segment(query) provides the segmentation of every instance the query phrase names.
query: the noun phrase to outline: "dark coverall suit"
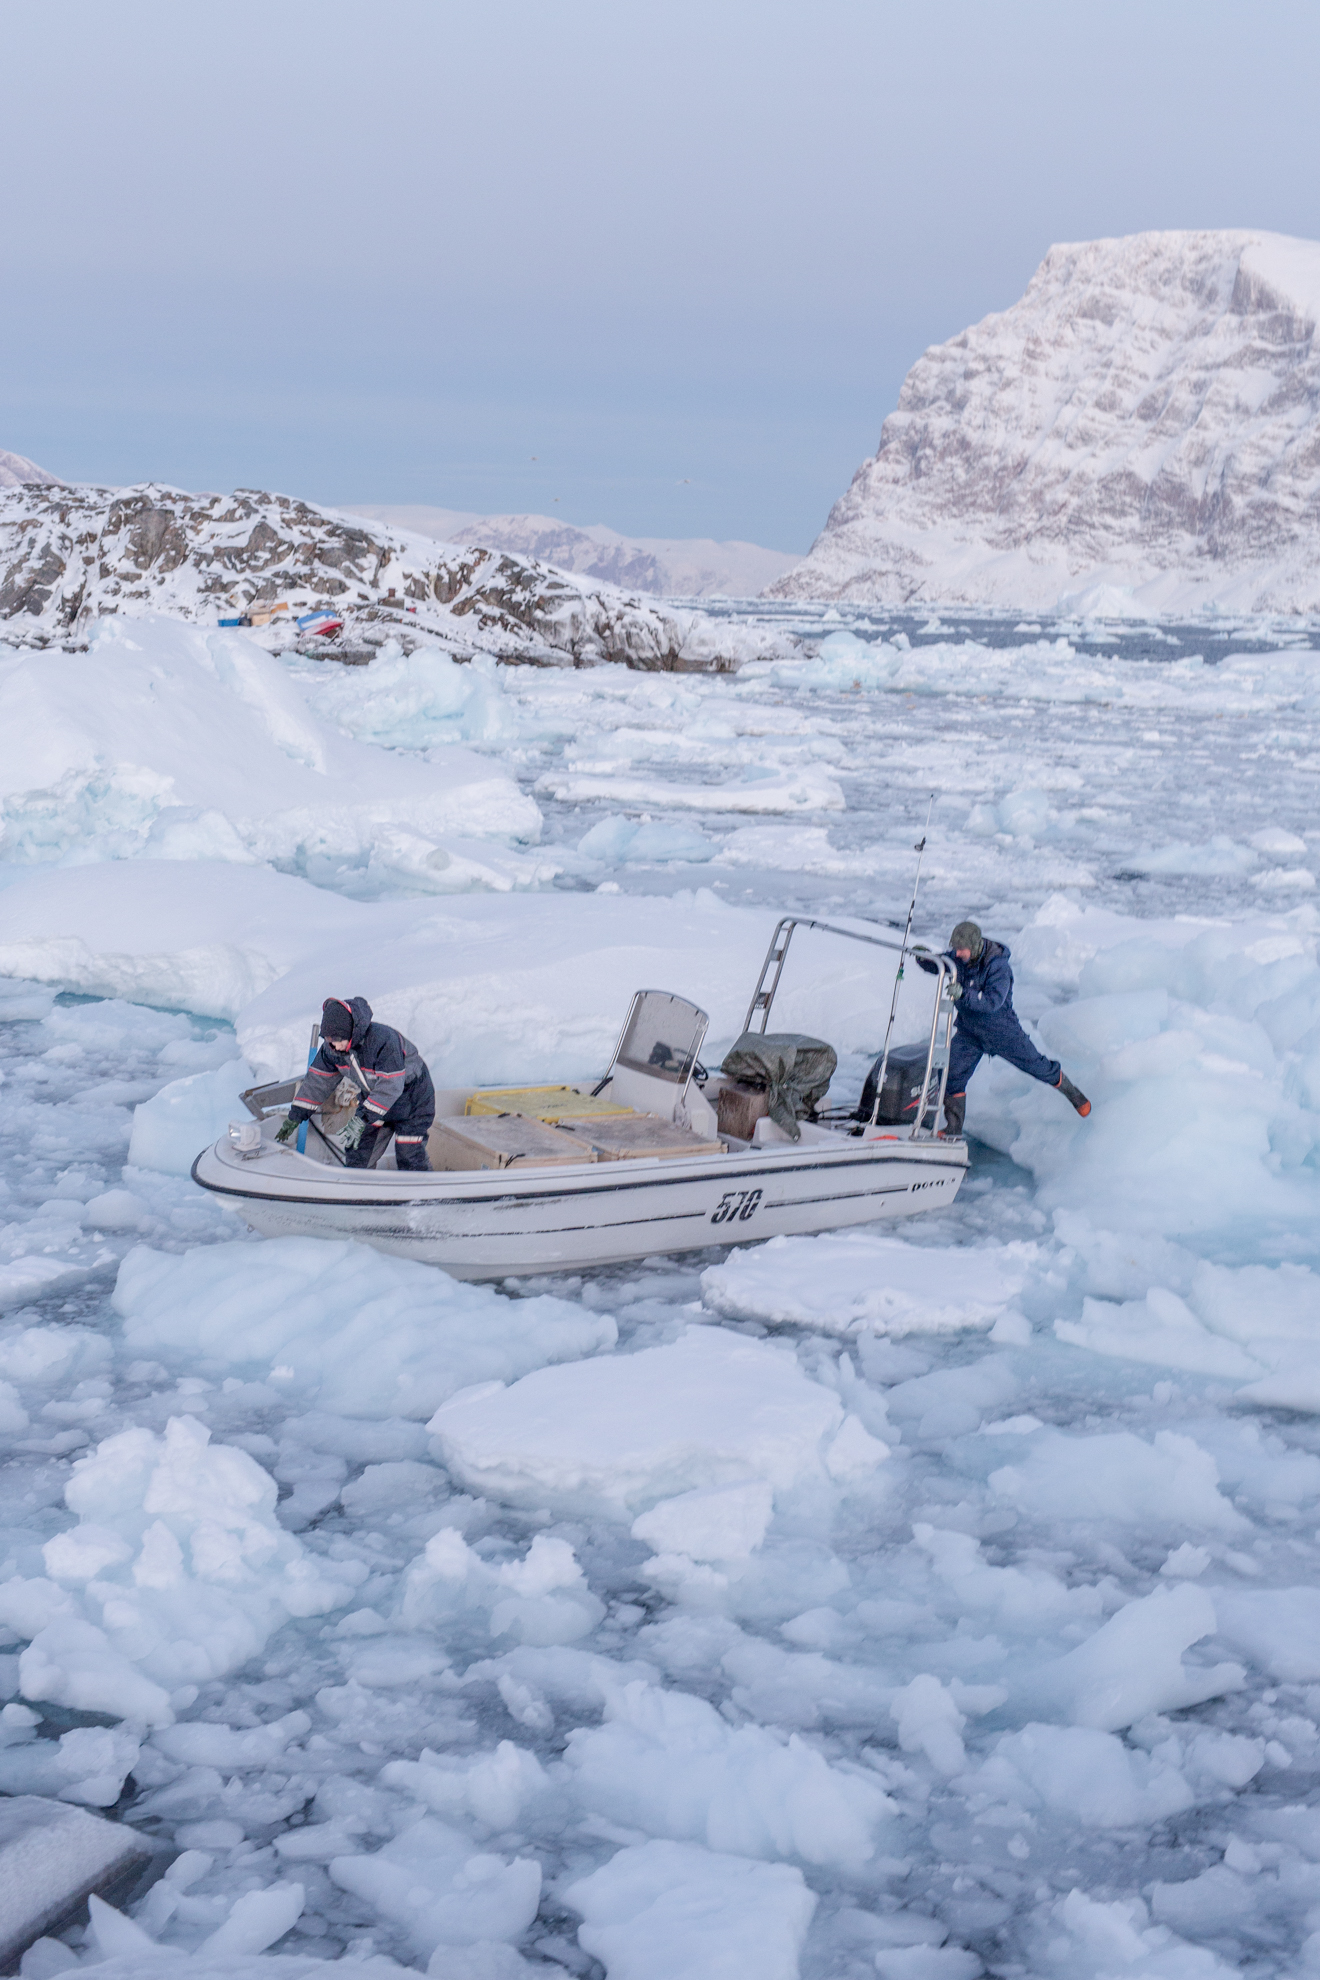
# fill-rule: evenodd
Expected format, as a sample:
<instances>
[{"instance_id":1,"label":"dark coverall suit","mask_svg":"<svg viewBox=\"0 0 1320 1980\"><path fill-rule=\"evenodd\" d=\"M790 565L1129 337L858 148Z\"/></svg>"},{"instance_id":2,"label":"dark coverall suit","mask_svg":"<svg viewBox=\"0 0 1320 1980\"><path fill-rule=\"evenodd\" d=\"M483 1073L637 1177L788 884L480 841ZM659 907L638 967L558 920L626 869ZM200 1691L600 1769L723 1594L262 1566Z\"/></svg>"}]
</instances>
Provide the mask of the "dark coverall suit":
<instances>
[{"instance_id":1,"label":"dark coverall suit","mask_svg":"<svg viewBox=\"0 0 1320 1980\"><path fill-rule=\"evenodd\" d=\"M1010 950L1002 944L986 939L977 959L957 962L957 972L962 991L951 1049L946 1098L964 1100L967 1084L983 1055L1003 1058L1030 1076L1052 1086L1059 1086L1062 1070L1060 1062L1048 1060L1026 1035L1012 1005L1013 975L1009 962Z\"/></svg>"},{"instance_id":2,"label":"dark coverall suit","mask_svg":"<svg viewBox=\"0 0 1320 1980\"><path fill-rule=\"evenodd\" d=\"M354 1022L350 1051L337 1052L323 1039L291 1102L289 1112L295 1120L331 1103L340 1081L346 1077L358 1086L361 1096L358 1109L366 1124L360 1142L344 1152L347 1166L367 1167L383 1132L393 1130L398 1168L406 1170L430 1170L425 1141L436 1114L435 1092L429 1071L416 1047L399 1030L374 1022L370 1005L361 997L345 1000Z\"/></svg>"}]
</instances>

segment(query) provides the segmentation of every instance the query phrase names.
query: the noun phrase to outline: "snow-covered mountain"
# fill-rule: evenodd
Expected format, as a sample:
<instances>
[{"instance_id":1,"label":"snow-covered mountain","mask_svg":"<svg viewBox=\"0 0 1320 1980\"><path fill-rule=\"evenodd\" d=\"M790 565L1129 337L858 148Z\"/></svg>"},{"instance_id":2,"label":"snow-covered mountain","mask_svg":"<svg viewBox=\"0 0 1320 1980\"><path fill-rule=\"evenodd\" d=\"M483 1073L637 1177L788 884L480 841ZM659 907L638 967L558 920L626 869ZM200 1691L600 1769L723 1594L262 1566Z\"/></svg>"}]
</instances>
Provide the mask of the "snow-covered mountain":
<instances>
[{"instance_id":1,"label":"snow-covered mountain","mask_svg":"<svg viewBox=\"0 0 1320 1980\"><path fill-rule=\"evenodd\" d=\"M28 485L51 485L56 483L56 478L26 457L0 449L0 488L9 488Z\"/></svg>"},{"instance_id":2,"label":"snow-covered mountain","mask_svg":"<svg viewBox=\"0 0 1320 1980\"><path fill-rule=\"evenodd\" d=\"M1320 244L1256 231L1156 232L1051 249L1019 302L926 352L910 371L872 459L863 463L804 563L769 588L782 597L994 605L1039 610L1087 599L1153 610L1320 611Z\"/></svg>"},{"instance_id":3,"label":"snow-covered mountain","mask_svg":"<svg viewBox=\"0 0 1320 1980\"><path fill-rule=\"evenodd\" d=\"M542 515L483 515L415 505L345 504L355 515L392 524L439 540L469 542L493 549L532 556L579 575L648 594L680 598L756 596L799 561L794 554L739 541L722 542L711 539L639 539L626 537L601 524L579 527Z\"/></svg>"},{"instance_id":4,"label":"snow-covered mountain","mask_svg":"<svg viewBox=\"0 0 1320 1980\"><path fill-rule=\"evenodd\" d=\"M31 482L0 490L0 621L10 644L77 643L92 620L110 613L160 612L202 624L264 604L289 608L263 632L263 644L294 643L296 613L319 604L333 605L345 618L340 654L365 659L391 635L409 645L418 633L440 638L458 658L478 653L541 665L573 666L612 661L651 670L724 670L783 649L783 641L689 611L663 609L654 602L505 552L435 542L427 537L361 521L284 496L244 489L231 496L196 495L154 484L118 490Z\"/></svg>"}]
</instances>

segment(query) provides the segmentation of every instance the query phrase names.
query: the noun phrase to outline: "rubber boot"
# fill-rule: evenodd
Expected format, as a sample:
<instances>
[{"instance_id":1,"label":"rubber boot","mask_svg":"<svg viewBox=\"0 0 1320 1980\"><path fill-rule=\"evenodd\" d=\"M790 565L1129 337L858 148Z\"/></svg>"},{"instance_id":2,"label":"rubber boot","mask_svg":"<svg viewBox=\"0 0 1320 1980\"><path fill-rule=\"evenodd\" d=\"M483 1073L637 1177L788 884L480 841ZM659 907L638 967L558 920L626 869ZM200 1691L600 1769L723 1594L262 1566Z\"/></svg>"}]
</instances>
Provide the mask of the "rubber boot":
<instances>
[{"instance_id":1,"label":"rubber boot","mask_svg":"<svg viewBox=\"0 0 1320 1980\"><path fill-rule=\"evenodd\" d=\"M942 1132L945 1138L957 1138L963 1136L966 1104L966 1093L952 1095L946 1093L944 1104L945 1127Z\"/></svg>"},{"instance_id":2,"label":"rubber boot","mask_svg":"<svg viewBox=\"0 0 1320 1980\"><path fill-rule=\"evenodd\" d=\"M1061 1072L1057 1087L1081 1117L1089 1116L1091 1110L1091 1102L1067 1076Z\"/></svg>"}]
</instances>

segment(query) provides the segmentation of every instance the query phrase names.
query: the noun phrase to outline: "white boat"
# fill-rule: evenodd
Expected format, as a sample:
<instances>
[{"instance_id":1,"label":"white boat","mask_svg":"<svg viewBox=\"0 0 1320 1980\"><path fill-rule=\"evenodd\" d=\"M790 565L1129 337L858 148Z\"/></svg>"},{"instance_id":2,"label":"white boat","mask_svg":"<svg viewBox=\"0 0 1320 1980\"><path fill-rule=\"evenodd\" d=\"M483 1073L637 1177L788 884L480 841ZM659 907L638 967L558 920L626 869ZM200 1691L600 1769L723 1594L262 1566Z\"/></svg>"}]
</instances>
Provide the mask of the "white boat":
<instances>
[{"instance_id":1,"label":"white boat","mask_svg":"<svg viewBox=\"0 0 1320 1980\"><path fill-rule=\"evenodd\" d=\"M521 1089L469 1087L439 1091L429 1173L398 1170L390 1146L372 1168L348 1168L329 1124L314 1125L304 1153L273 1138L298 1082L289 1080L252 1089L243 1096L251 1117L197 1157L191 1174L261 1234L351 1238L473 1280L572 1270L772 1236L814 1234L948 1207L969 1166L966 1141L936 1134L954 1013L951 966L937 958L937 979L923 1075L911 1121L881 1119L881 1080L869 1120L837 1108L800 1121L796 1140L765 1115L747 1138L716 1128L724 1074L702 1076L697 1057L708 1025L705 1012L684 998L658 991L636 992L605 1078ZM776 928L744 1026L764 1034L794 930L804 925L894 951L901 971L907 947L892 937L788 915Z\"/></svg>"}]
</instances>

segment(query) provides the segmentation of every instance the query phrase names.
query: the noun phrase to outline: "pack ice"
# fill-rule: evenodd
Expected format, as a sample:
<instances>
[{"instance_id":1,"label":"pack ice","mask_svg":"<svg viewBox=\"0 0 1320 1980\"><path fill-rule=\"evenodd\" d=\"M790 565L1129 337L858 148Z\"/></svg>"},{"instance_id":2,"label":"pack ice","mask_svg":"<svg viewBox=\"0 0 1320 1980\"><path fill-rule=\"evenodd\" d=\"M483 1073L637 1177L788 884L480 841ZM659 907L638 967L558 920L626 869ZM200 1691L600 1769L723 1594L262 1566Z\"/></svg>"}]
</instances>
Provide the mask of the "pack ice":
<instances>
[{"instance_id":1,"label":"pack ice","mask_svg":"<svg viewBox=\"0 0 1320 1980\"><path fill-rule=\"evenodd\" d=\"M781 1980L975 1980L979 1973L1304 1976L1317 1962L1320 1737L1320 1310L1316 1168L1320 1005L1312 838L1316 656L1297 623L1235 644L1231 628L949 625L802 611L817 657L714 677L462 667L418 648L338 670L127 618L91 655L23 654L12 677L45 727L31 747L0 737L10 809L0 897L0 1504L0 1792L103 1813L169 1858L159 1881L31 1950L29 1975L305 1976L328 1959L465 1980L663 1980L754 1971ZM902 916L932 781L940 784L923 884L930 940L968 911L1011 946L1022 1021L1094 1099L1090 1121L996 1062L970 1083L973 1167L953 1211L875 1234L804 1237L538 1282L475 1288L353 1245L253 1239L186 1179L251 1078L293 1071L322 996L359 987L454 1080L578 1076L603 1062L639 983L691 993L711 1014L711 1059L734 1037L777 914ZM841 945L801 931L783 981L783 1018L840 1051L835 1097L850 1104L883 1037L888 987ZM398 850L404 832L494 876L443 895ZM905 980L898 1035L919 1035L918 988Z\"/></svg>"}]
</instances>

